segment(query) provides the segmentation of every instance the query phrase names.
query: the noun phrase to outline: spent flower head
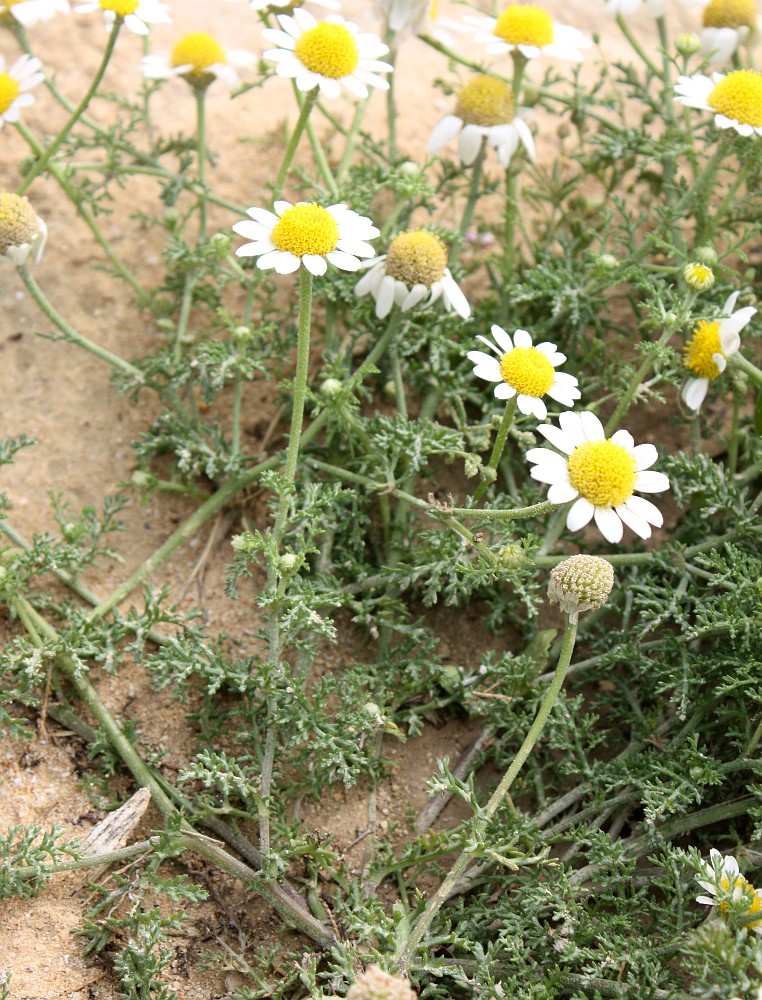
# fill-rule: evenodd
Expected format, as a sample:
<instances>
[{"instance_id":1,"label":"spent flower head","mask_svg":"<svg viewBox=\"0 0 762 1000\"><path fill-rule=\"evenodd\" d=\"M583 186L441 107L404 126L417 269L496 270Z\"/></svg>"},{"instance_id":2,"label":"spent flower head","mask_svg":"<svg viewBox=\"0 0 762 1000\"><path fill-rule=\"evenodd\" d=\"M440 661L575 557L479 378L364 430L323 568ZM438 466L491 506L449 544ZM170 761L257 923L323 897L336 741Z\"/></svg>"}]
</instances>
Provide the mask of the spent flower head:
<instances>
[{"instance_id":1,"label":"spent flower head","mask_svg":"<svg viewBox=\"0 0 762 1000\"><path fill-rule=\"evenodd\" d=\"M690 409L698 411L705 398L710 382L717 378L726 368L728 359L740 349L740 331L745 328L757 311L754 307L746 307L733 311L740 292L736 291L729 296L724 305L719 319L711 321L700 321L694 329L692 338L684 346L684 365L691 373L682 390L682 399Z\"/></svg>"},{"instance_id":2,"label":"spent flower head","mask_svg":"<svg viewBox=\"0 0 762 1000\"><path fill-rule=\"evenodd\" d=\"M372 965L358 975L355 981L350 987L346 995L346 1000L416 1000L416 995L407 980L385 972L376 966Z\"/></svg>"},{"instance_id":3,"label":"spent flower head","mask_svg":"<svg viewBox=\"0 0 762 1000\"><path fill-rule=\"evenodd\" d=\"M27 199L10 192L0 192L0 257L15 266L19 266L25 263L31 253L36 264L42 255L47 234L47 229L44 222L36 213Z\"/></svg>"},{"instance_id":4,"label":"spent flower head","mask_svg":"<svg viewBox=\"0 0 762 1000\"><path fill-rule=\"evenodd\" d=\"M328 261L341 270L356 271L361 267L361 258L372 258L376 251L367 241L379 236L380 232L367 217L361 216L342 203L325 208L314 203L299 203L292 206L288 201L277 201L274 205L275 213L254 206L246 211L251 219L238 222L232 227L235 232L253 241L238 248L235 255L258 257L257 266L263 270L272 269L281 274L292 273L302 264L314 275L325 275Z\"/></svg>"},{"instance_id":5,"label":"spent flower head","mask_svg":"<svg viewBox=\"0 0 762 1000\"><path fill-rule=\"evenodd\" d=\"M333 15L318 23L313 16L303 9L297 8L292 15L278 15L279 29L264 29L263 37L278 47L264 51L263 57L276 63L276 75L292 78L300 91L310 91L319 86L321 96L331 99L340 96L342 86L359 98L367 98L369 86L388 90L388 83L379 73L391 72L393 65L378 60L390 50L376 35L360 32L357 26L337 15Z\"/></svg>"},{"instance_id":6,"label":"spent flower head","mask_svg":"<svg viewBox=\"0 0 762 1000\"><path fill-rule=\"evenodd\" d=\"M453 310L466 320L470 315L470 305L447 267L447 248L436 234L424 229L402 232L392 240L386 254L362 265L368 272L356 283L355 294L361 297L370 293L376 301L376 317L383 318L389 314L395 304L405 312L425 300L427 306L440 301L447 311Z\"/></svg>"},{"instance_id":7,"label":"spent flower head","mask_svg":"<svg viewBox=\"0 0 762 1000\"><path fill-rule=\"evenodd\" d=\"M517 396L517 408L526 415L532 414L541 420L547 418L547 408L543 398L547 396L564 406L571 407L580 396L577 377L554 370L566 360L566 356L558 351L555 344L544 342L533 346L531 335L525 330L516 330L512 337L501 327L493 325L491 330L495 343L479 334L478 338L498 356L489 355L481 351L469 351L467 357L475 364L474 375L487 381L497 383L493 394L500 399L507 400Z\"/></svg>"},{"instance_id":8,"label":"spent flower head","mask_svg":"<svg viewBox=\"0 0 762 1000\"><path fill-rule=\"evenodd\" d=\"M144 76L149 79L164 79L176 76L184 77L193 88L205 88L218 79L231 90L238 86L239 78L236 68L250 69L257 60L253 53L239 49L225 50L213 36L204 32L194 32L183 36L177 41L169 54L152 53L144 56L141 64Z\"/></svg>"},{"instance_id":9,"label":"spent flower head","mask_svg":"<svg viewBox=\"0 0 762 1000\"><path fill-rule=\"evenodd\" d=\"M543 55L579 62L583 60L582 50L592 46L592 41L576 28L554 22L546 10L535 4L511 3L496 17L467 17L463 20L473 27L475 40L484 43L488 54L501 54L517 51L528 60Z\"/></svg>"},{"instance_id":10,"label":"spent flower head","mask_svg":"<svg viewBox=\"0 0 762 1000\"><path fill-rule=\"evenodd\" d=\"M463 165L470 165L475 161L485 140L489 147L496 149L500 165L507 168L514 154L522 142L530 159L534 160L535 150L533 136L525 119L528 115L527 109L516 107L512 89L504 80L481 73L475 76L460 89L454 113L444 116L433 129L428 142L428 153L435 155L457 135L460 157Z\"/></svg>"},{"instance_id":11,"label":"spent flower head","mask_svg":"<svg viewBox=\"0 0 762 1000\"><path fill-rule=\"evenodd\" d=\"M21 109L34 103L34 97L27 91L44 79L44 74L40 71L42 64L40 60L25 54L17 59L6 72L4 56L0 55L0 129L6 121L12 123L17 122L20 117Z\"/></svg>"},{"instance_id":12,"label":"spent flower head","mask_svg":"<svg viewBox=\"0 0 762 1000\"><path fill-rule=\"evenodd\" d=\"M700 74L679 77L675 89L675 97L688 107L714 112L714 120L717 127L724 129L732 128L741 136L762 135L762 73L748 69L740 69L725 75L716 72L710 77Z\"/></svg>"},{"instance_id":13,"label":"spent flower head","mask_svg":"<svg viewBox=\"0 0 762 1000\"><path fill-rule=\"evenodd\" d=\"M566 527L577 532L593 519L602 535L611 543L621 542L624 523L642 538L650 538L652 525L661 526L664 518L656 506L636 493L656 493L669 489L669 480L662 472L648 471L659 457L653 444L635 445L631 434L622 428L607 439L599 418L590 411L579 413L563 412L559 419L560 426L542 425L537 428L557 451L544 448L531 449L526 456L533 465L530 474L535 480L549 484L548 500L558 505L574 501L567 516Z\"/></svg>"},{"instance_id":14,"label":"spent flower head","mask_svg":"<svg viewBox=\"0 0 762 1000\"><path fill-rule=\"evenodd\" d=\"M548 596L551 604L559 604L561 611L568 616L570 622L576 623L580 613L591 610L597 610L605 604L612 592L614 581L614 567L604 558L583 554L568 557L552 569L548 586Z\"/></svg>"},{"instance_id":15,"label":"spent flower head","mask_svg":"<svg viewBox=\"0 0 762 1000\"><path fill-rule=\"evenodd\" d=\"M167 4L154 0L95 0L95 2L80 3L75 9L78 13L91 13L99 10L103 12L106 25L110 28L117 18L122 18L126 27L134 33L145 37L149 32L149 25L160 23L172 23Z\"/></svg>"},{"instance_id":16,"label":"spent flower head","mask_svg":"<svg viewBox=\"0 0 762 1000\"><path fill-rule=\"evenodd\" d=\"M26 28L32 27L38 23L51 20L57 13L70 14L69 0L0 0L0 24L13 25L14 21Z\"/></svg>"}]
</instances>

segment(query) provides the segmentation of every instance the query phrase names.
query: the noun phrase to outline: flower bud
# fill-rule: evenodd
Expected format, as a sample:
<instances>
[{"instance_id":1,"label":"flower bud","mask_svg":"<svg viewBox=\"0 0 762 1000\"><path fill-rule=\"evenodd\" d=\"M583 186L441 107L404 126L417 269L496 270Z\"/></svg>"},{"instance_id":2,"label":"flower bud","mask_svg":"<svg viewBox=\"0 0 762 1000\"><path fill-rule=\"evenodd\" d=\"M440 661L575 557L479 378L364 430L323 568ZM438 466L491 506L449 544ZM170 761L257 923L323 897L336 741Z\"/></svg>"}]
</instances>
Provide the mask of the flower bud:
<instances>
[{"instance_id":1,"label":"flower bud","mask_svg":"<svg viewBox=\"0 0 762 1000\"><path fill-rule=\"evenodd\" d=\"M701 47L701 40L698 34L694 33L682 33L675 40L675 46L678 53L684 57L687 58L698 53Z\"/></svg>"},{"instance_id":2,"label":"flower bud","mask_svg":"<svg viewBox=\"0 0 762 1000\"><path fill-rule=\"evenodd\" d=\"M227 233L221 232L217 232L211 237L209 242L211 251L220 258L224 258L230 254L232 247L232 239Z\"/></svg>"},{"instance_id":3,"label":"flower bud","mask_svg":"<svg viewBox=\"0 0 762 1000\"><path fill-rule=\"evenodd\" d=\"M250 554L254 552L256 547L256 541L253 535L247 531L240 534L234 535L231 539L231 546L237 554Z\"/></svg>"},{"instance_id":4,"label":"flower bud","mask_svg":"<svg viewBox=\"0 0 762 1000\"><path fill-rule=\"evenodd\" d=\"M328 398L335 398L341 391L342 386L340 381L334 378L329 378L324 381L320 387L321 394Z\"/></svg>"},{"instance_id":5,"label":"flower bud","mask_svg":"<svg viewBox=\"0 0 762 1000\"><path fill-rule=\"evenodd\" d=\"M712 287L715 282L715 277L711 268L699 262L690 262L683 268L683 276L686 283L689 287L697 291L705 291Z\"/></svg>"},{"instance_id":6,"label":"flower bud","mask_svg":"<svg viewBox=\"0 0 762 1000\"><path fill-rule=\"evenodd\" d=\"M421 172L421 166L410 160L405 161L397 168L400 175L404 177L418 177Z\"/></svg>"},{"instance_id":7,"label":"flower bud","mask_svg":"<svg viewBox=\"0 0 762 1000\"><path fill-rule=\"evenodd\" d=\"M7 260L14 266L18 267L26 263L28 257L32 252L34 263L40 262L47 234L45 223L37 215L26 197L22 197L9 192L0 192L0 258Z\"/></svg>"},{"instance_id":8,"label":"flower bud","mask_svg":"<svg viewBox=\"0 0 762 1000\"><path fill-rule=\"evenodd\" d=\"M299 556L291 551L280 556L279 567L282 573L286 575L293 573L298 567L299 561Z\"/></svg>"},{"instance_id":9,"label":"flower bud","mask_svg":"<svg viewBox=\"0 0 762 1000\"><path fill-rule=\"evenodd\" d=\"M564 560L552 569L548 589L550 604L558 603L562 612L568 616L570 622L576 623L580 613L590 610L596 610L604 605L612 591L614 580L614 570L612 564L600 557L585 555L575 555Z\"/></svg>"},{"instance_id":10,"label":"flower bud","mask_svg":"<svg viewBox=\"0 0 762 1000\"><path fill-rule=\"evenodd\" d=\"M597 263L601 270L605 270L609 271L614 270L619 267L619 261L614 255L606 253L607 254L601 254L597 259Z\"/></svg>"},{"instance_id":11,"label":"flower bud","mask_svg":"<svg viewBox=\"0 0 762 1000\"><path fill-rule=\"evenodd\" d=\"M708 267L713 267L717 264L719 259L716 250L710 245L704 245L694 250L694 258L700 263Z\"/></svg>"},{"instance_id":12,"label":"flower bud","mask_svg":"<svg viewBox=\"0 0 762 1000\"><path fill-rule=\"evenodd\" d=\"M416 1000L416 995L410 986L407 980L388 974L376 966L369 966L365 971L359 975L346 994L346 1000Z\"/></svg>"},{"instance_id":13,"label":"flower bud","mask_svg":"<svg viewBox=\"0 0 762 1000\"><path fill-rule=\"evenodd\" d=\"M528 556L526 551L521 544L511 543L501 547L498 552L498 558L502 567L509 571L514 570L518 570L525 566L528 561Z\"/></svg>"}]
</instances>

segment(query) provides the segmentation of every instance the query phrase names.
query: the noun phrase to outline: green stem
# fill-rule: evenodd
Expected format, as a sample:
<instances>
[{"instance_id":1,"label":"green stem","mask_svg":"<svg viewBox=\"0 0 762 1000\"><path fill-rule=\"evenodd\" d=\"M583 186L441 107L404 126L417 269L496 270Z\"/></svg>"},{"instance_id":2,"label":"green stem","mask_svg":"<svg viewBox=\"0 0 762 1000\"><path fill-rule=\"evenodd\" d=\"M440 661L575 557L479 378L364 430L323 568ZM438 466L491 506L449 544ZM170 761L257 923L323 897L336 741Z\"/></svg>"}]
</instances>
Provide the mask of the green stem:
<instances>
[{"instance_id":1,"label":"green stem","mask_svg":"<svg viewBox=\"0 0 762 1000\"><path fill-rule=\"evenodd\" d=\"M739 392L734 391L733 396L732 426L730 438L728 444L728 477L731 478L735 476L737 468L738 451L739 441L739 416L741 397Z\"/></svg>"},{"instance_id":2,"label":"green stem","mask_svg":"<svg viewBox=\"0 0 762 1000\"><path fill-rule=\"evenodd\" d=\"M293 403L290 434L284 475L289 482L293 482L295 478L301 438L304 408L307 392L307 383L309 363L313 277L308 269L302 264L299 274L300 279L297 354L293 393Z\"/></svg>"},{"instance_id":3,"label":"green stem","mask_svg":"<svg viewBox=\"0 0 762 1000\"><path fill-rule=\"evenodd\" d=\"M762 370L755 365L738 352L730 357L730 363L735 365L747 374L758 386L762 386Z\"/></svg>"},{"instance_id":4,"label":"green stem","mask_svg":"<svg viewBox=\"0 0 762 1000\"><path fill-rule=\"evenodd\" d=\"M473 825L471 840L481 840L491 820L508 796L511 786L539 739L563 685L574 648L577 626L567 616L562 646L556 671L538 710L537 715L518 752L489 801ZM409 937L397 951L398 968L404 973L409 969L418 947L440 909L463 874L474 855L469 849L464 850L434 894L430 897L422 914L415 924Z\"/></svg>"},{"instance_id":5,"label":"green stem","mask_svg":"<svg viewBox=\"0 0 762 1000\"><path fill-rule=\"evenodd\" d=\"M504 412L489 461L486 468L496 471L500 462L509 431L514 417L517 404L517 395L514 395L511 399L507 400ZM475 501L480 500L490 485L490 481L486 477L477 489L474 497Z\"/></svg>"},{"instance_id":6,"label":"green stem","mask_svg":"<svg viewBox=\"0 0 762 1000\"><path fill-rule=\"evenodd\" d=\"M285 152L283 160L273 190L273 201L278 201L281 197L286 178L295 155L301 136L305 129L310 114L319 94L319 89L316 87L307 93L302 102L298 118Z\"/></svg>"},{"instance_id":7,"label":"green stem","mask_svg":"<svg viewBox=\"0 0 762 1000\"><path fill-rule=\"evenodd\" d=\"M387 123L389 147L389 161L392 165L396 160L398 155L396 126L397 122L396 101L396 61L397 55L396 50L393 46L394 38L392 32L388 32L385 41L391 48L387 59L393 67L387 81L389 85L386 94Z\"/></svg>"},{"instance_id":8,"label":"green stem","mask_svg":"<svg viewBox=\"0 0 762 1000\"><path fill-rule=\"evenodd\" d=\"M201 243L205 239L207 218L207 196L206 173L207 154L206 147L206 128L205 99L207 90L206 86L198 86L193 89L196 97L197 125L197 158L198 182L201 190L199 197L199 225L198 242Z\"/></svg>"},{"instance_id":9,"label":"green stem","mask_svg":"<svg viewBox=\"0 0 762 1000\"><path fill-rule=\"evenodd\" d=\"M144 295L143 290L126 266L117 256L114 252L92 216L85 208L83 204L83 193L67 181L63 171L53 163L49 168L49 174L53 177L72 203L76 210L108 257L115 269L130 286L141 300ZM42 155L43 149L22 122L15 122L16 129L37 156Z\"/></svg>"},{"instance_id":10,"label":"green stem","mask_svg":"<svg viewBox=\"0 0 762 1000\"><path fill-rule=\"evenodd\" d=\"M649 354L643 361L637 370L614 412L605 427L605 433L608 438L618 427L620 422L631 406L645 377L650 371L654 362L653 357ZM662 334L658 342L658 346L666 346L673 334L673 329L670 324Z\"/></svg>"},{"instance_id":11,"label":"green stem","mask_svg":"<svg viewBox=\"0 0 762 1000\"><path fill-rule=\"evenodd\" d=\"M337 179L342 182L346 177L357 142L359 133L370 98L370 93L366 98L362 99L357 108L353 117L352 122L346 136L344 151L337 172ZM391 93L391 80L390 83L390 89L387 94Z\"/></svg>"},{"instance_id":12,"label":"green stem","mask_svg":"<svg viewBox=\"0 0 762 1000\"><path fill-rule=\"evenodd\" d=\"M114 50L115 44L124 19L118 16L113 24L101 63L89 88L81 101L63 128L23 180L16 193L20 195L24 193L36 177L43 171L50 160L60 147L88 106L102 80Z\"/></svg>"},{"instance_id":13,"label":"green stem","mask_svg":"<svg viewBox=\"0 0 762 1000\"><path fill-rule=\"evenodd\" d=\"M17 268L19 275L33 299L44 314L61 332L66 340L76 344L123 373L140 385L144 382L143 373L137 368L123 359L85 337L69 325L55 310L37 284L25 263Z\"/></svg>"},{"instance_id":14,"label":"green stem","mask_svg":"<svg viewBox=\"0 0 762 1000\"><path fill-rule=\"evenodd\" d=\"M450 268L454 265L458 258L464 243L466 234L471 224L480 193L481 181L487 145L486 136L482 141L478 154L473 164L468 199L463 214L457 236L452 245L449 262Z\"/></svg>"},{"instance_id":15,"label":"green stem","mask_svg":"<svg viewBox=\"0 0 762 1000\"><path fill-rule=\"evenodd\" d=\"M326 156L324 152L322 144L314 128L312 121L308 120L306 126L308 136L312 149L314 158L320 173L329 191L332 198L338 198L339 192L338 185Z\"/></svg>"},{"instance_id":16,"label":"green stem","mask_svg":"<svg viewBox=\"0 0 762 1000\"><path fill-rule=\"evenodd\" d=\"M619 14L616 17L617 24L630 45L652 75L656 77L661 77L658 69L648 56L631 31L625 17Z\"/></svg>"}]
</instances>

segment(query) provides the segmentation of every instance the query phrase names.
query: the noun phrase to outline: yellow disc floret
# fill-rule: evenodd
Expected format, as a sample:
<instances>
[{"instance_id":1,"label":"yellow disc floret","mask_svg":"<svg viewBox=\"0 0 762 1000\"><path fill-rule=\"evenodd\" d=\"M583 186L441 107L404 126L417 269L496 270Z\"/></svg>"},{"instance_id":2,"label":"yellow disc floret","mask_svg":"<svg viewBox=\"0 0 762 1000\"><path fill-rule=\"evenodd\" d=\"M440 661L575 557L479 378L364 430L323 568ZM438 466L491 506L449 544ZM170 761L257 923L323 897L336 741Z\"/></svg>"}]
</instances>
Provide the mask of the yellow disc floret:
<instances>
[{"instance_id":1,"label":"yellow disc floret","mask_svg":"<svg viewBox=\"0 0 762 1000\"><path fill-rule=\"evenodd\" d=\"M554 39L554 32L553 23L547 12L534 5L511 4L500 14L492 33L510 45L527 45L541 48L552 43Z\"/></svg>"},{"instance_id":2,"label":"yellow disc floret","mask_svg":"<svg viewBox=\"0 0 762 1000\"><path fill-rule=\"evenodd\" d=\"M327 22L322 22L315 27L306 31L296 40L294 50L296 56L310 71L332 79L338 79L351 75L357 67L359 60L359 49L352 35L344 25Z\"/></svg>"},{"instance_id":3,"label":"yellow disc floret","mask_svg":"<svg viewBox=\"0 0 762 1000\"><path fill-rule=\"evenodd\" d=\"M703 12L703 23L705 27L726 28L737 28L745 26L751 29L755 27L757 22L756 0L711 0Z\"/></svg>"},{"instance_id":4,"label":"yellow disc floret","mask_svg":"<svg viewBox=\"0 0 762 1000\"><path fill-rule=\"evenodd\" d=\"M733 876L732 883L728 875L723 875L720 881L720 885L726 894L731 895L734 901L743 898L748 905L747 914L751 916L761 914L755 919L744 922L744 926L755 927L762 923L762 900L753 885L741 874ZM727 913L730 909L730 903L725 900L718 903L718 909L723 913Z\"/></svg>"},{"instance_id":5,"label":"yellow disc floret","mask_svg":"<svg viewBox=\"0 0 762 1000\"><path fill-rule=\"evenodd\" d=\"M718 377L721 371L712 357L717 354L723 355L720 339L720 327L719 322L710 322L700 321L693 331L694 337L684 346L684 364L695 375L700 378L706 378L712 380Z\"/></svg>"},{"instance_id":6,"label":"yellow disc floret","mask_svg":"<svg viewBox=\"0 0 762 1000\"><path fill-rule=\"evenodd\" d=\"M455 114L466 123L484 127L491 127L512 122L515 114L515 102L511 87L497 78L485 75L478 75L465 84L458 94Z\"/></svg>"},{"instance_id":7,"label":"yellow disc floret","mask_svg":"<svg viewBox=\"0 0 762 1000\"><path fill-rule=\"evenodd\" d=\"M447 251L443 242L434 234L425 230L418 230L400 233L390 244L385 265L385 273L399 280L409 287L420 285L430 287L443 277L447 264Z\"/></svg>"},{"instance_id":8,"label":"yellow disc floret","mask_svg":"<svg viewBox=\"0 0 762 1000\"><path fill-rule=\"evenodd\" d=\"M139 6L139 0L100 0L100 5L103 10L112 12L121 17L125 17L135 12Z\"/></svg>"},{"instance_id":9,"label":"yellow disc floret","mask_svg":"<svg viewBox=\"0 0 762 1000\"><path fill-rule=\"evenodd\" d=\"M270 240L278 250L291 253L298 257L306 255L315 255L322 256L334 250L339 239L338 225L331 214L324 208L316 204L303 203L288 208L271 231Z\"/></svg>"},{"instance_id":10,"label":"yellow disc floret","mask_svg":"<svg viewBox=\"0 0 762 1000\"><path fill-rule=\"evenodd\" d=\"M568 463L568 472L570 483L586 499L597 507L612 508L621 504L633 494L637 473L636 462L628 450L610 440L583 443L576 447L570 456Z\"/></svg>"},{"instance_id":11,"label":"yellow disc floret","mask_svg":"<svg viewBox=\"0 0 762 1000\"><path fill-rule=\"evenodd\" d=\"M543 397L553 384L555 379L554 367L546 355L534 347L519 347L502 356L500 360L500 370L504 381L515 389L518 393L534 397Z\"/></svg>"},{"instance_id":12,"label":"yellow disc floret","mask_svg":"<svg viewBox=\"0 0 762 1000\"><path fill-rule=\"evenodd\" d=\"M188 75L199 77L207 76L209 67L216 64L226 64L225 52L218 42L209 34L202 32L196 32L184 36L176 43L171 52L170 63L172 67L191 66Z\"/></svg>"},{"instance_id":13,"label":"yellow disc floret","mask_svg":"<svg viewBox=\"0 0 762 1000\"><path fill-rule=\"evenodd\" d=\"M40 230L39 219L26 198L9 192L1 192L0 197L0 254L4 254L11 248L18 247L32 243L38 237Z\"/></svg>"},{"instance_id":14,"label":"yellow disc floret","mask_svg":"<svg viewBox=\"0 0 762 1000\"><path fill-rule=\"evenodd\" d=\"M10 107L19 95L20 90L18 81L6 73L0 73L0 115L5 113Z\"/></svg>"},{"instance_id":15,"label":"yellow disc floret","mask_svg":"<svg viewBox=\"0 0 762 1000\"><path fill-rule=\"evenodd\" d=\"M738 70L730 73L715 86L707 98L708 105L716 112L740 123L757 128L762 127L762 73L752 70Z\"/></svg>"}]
</instances>

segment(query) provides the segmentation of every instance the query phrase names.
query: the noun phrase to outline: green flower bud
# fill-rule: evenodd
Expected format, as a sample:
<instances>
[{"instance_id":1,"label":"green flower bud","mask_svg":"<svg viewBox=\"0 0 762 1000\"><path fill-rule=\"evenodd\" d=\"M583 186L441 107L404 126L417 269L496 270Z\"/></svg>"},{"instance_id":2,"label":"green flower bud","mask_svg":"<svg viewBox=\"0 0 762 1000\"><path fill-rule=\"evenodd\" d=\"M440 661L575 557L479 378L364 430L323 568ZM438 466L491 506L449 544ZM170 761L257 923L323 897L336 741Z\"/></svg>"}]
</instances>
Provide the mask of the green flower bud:
<instances>
[{"instance_id":1,"label":"green flower bud","mask_svg":"<svg viewBox=\"0 0 762 1000\"><path fill-rule=\"evenodd\" d=\"M701 47L701 40L698 34L694 33L682 33L675 40L675 46L678 53L684 57L688 58L698 53Z\"/></svg>"},{"instance_id":2,"label":"green flower bud","mask_svg":"<svg viewBox=\"0 0 762 1000\"><path fill-rule=\"evenodd\" d=\"M328 398L334 398L341 392L342 386L340 381L334 378L329 378L324 381L320 387L321 394Z\"/></svg>"},{"instance_id":3,"label":"green flower bud","mask_svg":"<svg viewBox=\"0 0 762 1000\"><path fill-rule=\"evenodd\" d=\"M697 262L690 262L683 268L683 276L686 283L689 287L697 291L705 291L712 287L715 282L715 277L712 269L704 264Z\"/></svg>"},{"instance_id":4,"label":"green flower bud","mask_svg":"<svg viewBox=\"0 0 762 1000\"><path fill-rule=\"evenodd\" d=\"M717 264L719 259L716 250L710 245L705 245L697 248L694 252L694 258L700 263L708 267L713 267Z\"/></svg>"}]
</instances>

